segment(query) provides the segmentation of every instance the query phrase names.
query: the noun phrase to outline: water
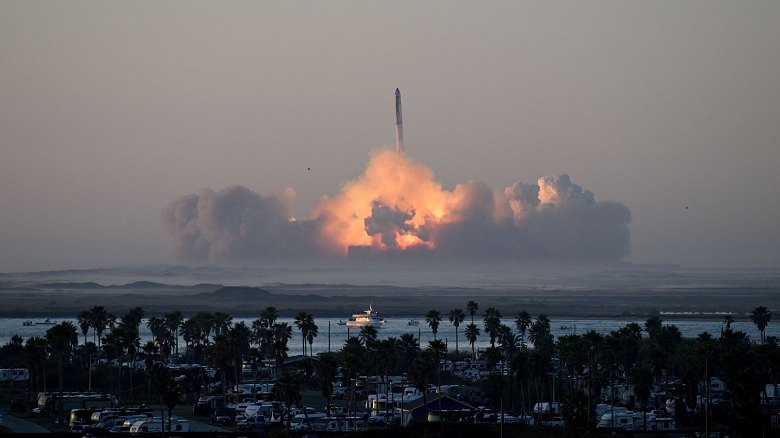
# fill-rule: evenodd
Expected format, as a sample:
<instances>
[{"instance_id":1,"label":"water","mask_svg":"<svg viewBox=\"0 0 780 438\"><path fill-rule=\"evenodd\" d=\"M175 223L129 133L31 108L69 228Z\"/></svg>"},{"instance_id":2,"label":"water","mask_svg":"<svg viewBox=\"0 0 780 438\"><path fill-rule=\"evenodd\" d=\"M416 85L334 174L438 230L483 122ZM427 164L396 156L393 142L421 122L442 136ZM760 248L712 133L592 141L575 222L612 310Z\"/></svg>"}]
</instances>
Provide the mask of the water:
<instances>
[{"instance_id":1,"label":"water","mask_svg":"<svg viewBox=\"0 0 780 438\"><path fill-rule=\"evenodd\" d=\"M573 333L582 334L591 329L604 335L620 328L631 322L636 322L643 326L645 320L551 319L552 334L556 337ZM338 325L339 318L320 318L315 320L320 332L313 342L314 352L338 351L347 339L348 328ZM409 319L401 318L388 318L385 325L378 330L380 339L391 337L400 338L401 334L412 333L416 336L420 336L423 347L434 338L431 329L425 322L424 317L419 317L419 326L408 326ZM0 343L6 344L13 335L17 334L25 340L33 336L44 336L50 325L23 326L24 318L0 318ZM677 326L683 337L693 338L706 331L717 338L724 324L719 320L673 320L664 323ZM455 327L445 318L439 325L437 338L446 341L450 351L455 350ZM293 327L293 337L288 343L290 355L302 354L301 335L294 326L292 318L280 318L278 322L284 322ZM748 321L732 322L732 329L742 331L748 334L752 340L760 340L760 334L755 325ZM475 345L476 348L484 349L489 346L489 337L485 334L481 318L475 317L475 321L482 333ZM458 329L459 350L471 350L463 334L466 325L471 322L468 316ZM144 321L139 334L142 344L153 338ZM766 336L780 336L780 324L769 324L766 329ZM63 319L56 322L71 321L78 328L81 344L84 339L75 319ZM516 330L513 319L506 318L501 321ZM243 321L250 327L253 319L233 319L234 323ZM349 329L350 336L357 336L360 329ZM86 338L92 340L91 330ZM572 327L561 330L561 326ZM180 338L180 346L184 342ZM33 319L39 322L43 319Z\"/></svg>"}]
</instances>

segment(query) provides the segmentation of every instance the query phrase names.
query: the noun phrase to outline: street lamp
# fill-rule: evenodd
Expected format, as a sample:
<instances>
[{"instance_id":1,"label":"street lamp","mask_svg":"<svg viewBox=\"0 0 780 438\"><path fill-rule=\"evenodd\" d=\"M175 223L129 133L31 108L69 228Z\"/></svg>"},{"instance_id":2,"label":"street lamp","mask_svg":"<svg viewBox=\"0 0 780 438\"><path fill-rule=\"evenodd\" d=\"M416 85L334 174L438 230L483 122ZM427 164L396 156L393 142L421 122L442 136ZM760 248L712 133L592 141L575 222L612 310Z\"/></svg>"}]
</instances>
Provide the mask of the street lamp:
<instances>
[{"instance_id":1,"label":"street lamp","mask_svg":"<svg viewBox=\"0 0 780 438\"><path fill-rule=\"evenodd\" d=\"M706 396L705 417L705 437L709 438L709 427L710 405L710 383L708 370L709 366L708 365L709 358L713 350L708 350L705 355L705 382L706 388L705 392Z\"/></svg>"},{"instance_id":2,"label":"street lamp","mask_svg":"<svg viewBox=\"0 0 780 438\"><path fill-rule=\"evenodd\" d=\"M407 376L407 374L406 373L402 373L402 387L401 408L401 427L405 426L404 421L404 400L403 402L406 385L405 387L405 380Z\"/></svg>"},{"instance_id":3,"label":"street lamp","mask_svg":"<svg viewBox=\"0 0 780 438\"><path fill-rule=\"evenodd\" d=\"M585 423L590 422L591 416L591 383L593 375L592 355L596 348L595 346L590 346L589 353L589 358L588 381L588 398L587 415L587 419Z\"/></svg>"}]
</instances>

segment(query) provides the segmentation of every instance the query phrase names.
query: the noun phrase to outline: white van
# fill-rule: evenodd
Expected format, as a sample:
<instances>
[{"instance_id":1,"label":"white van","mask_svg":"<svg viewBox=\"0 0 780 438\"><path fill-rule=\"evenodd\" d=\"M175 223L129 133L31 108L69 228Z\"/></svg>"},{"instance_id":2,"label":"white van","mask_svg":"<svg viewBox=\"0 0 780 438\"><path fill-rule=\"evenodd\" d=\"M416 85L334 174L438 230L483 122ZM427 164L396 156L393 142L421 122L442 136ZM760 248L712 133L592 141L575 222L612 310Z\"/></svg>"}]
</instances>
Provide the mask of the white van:
<instances>
[{"instance_id":1,"label":"white van","mask_svg":"<svg viewBox=\"0 0 780 438\"><path fill-rule=\"evenodd\" d=\"M154 419L143 420L133 424L130 429L130 434L158 433L163 432L162 427L162 422L160 418L152 418ZM166 418L165 425L165 432L173 431L176 432L189 432L189 424L188 420L174 418L169 422Z\"/></svg>"}]
</instances>

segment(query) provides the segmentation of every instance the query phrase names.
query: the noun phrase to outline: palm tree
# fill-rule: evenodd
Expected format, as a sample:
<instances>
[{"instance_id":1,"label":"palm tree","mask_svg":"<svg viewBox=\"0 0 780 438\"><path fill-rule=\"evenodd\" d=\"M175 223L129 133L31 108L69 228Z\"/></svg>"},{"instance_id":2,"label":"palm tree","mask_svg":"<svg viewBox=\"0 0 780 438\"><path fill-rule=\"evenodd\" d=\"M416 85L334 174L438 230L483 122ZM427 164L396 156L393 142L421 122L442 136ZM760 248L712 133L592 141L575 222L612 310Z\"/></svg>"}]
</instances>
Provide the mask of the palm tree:
<instances>
[{"instance_id":1,"label":"palm tree","mask_svg":"<svg viewBox=\"0 0 780 438\"><path fill-rule=\"evenodd\" d=\"M515 321L516 322L516 326L518 330L521 335L523 345L525 342L525 335L527 328L532 324L532 317L527 311L523 310L517 313Z\"/></svg>"},{"instance_id":2,"label":"palm tree","mask_svg":"<svg viewBox=\"0 0 780 438\"><path fill-rule=\"evenodd\" d=\"M171 312L168 312L163 315L165 321L165 325L170 332L174 341L175 349L175 354L179 355L179 348L178 344L179 330L184 320L183 315L181 311L175 311Z\"/></svg>"},{"instance_id":3,"label":"palm tree","mask_svg":"<svg viewBox=\"0 0 780 438\"><path fill-rule=\"evenodd\" d=\"M71 332L70 328L63 323L55 325L48 329L46 333L46 340L50 349L57 360L59 379L59 386L58 384L59 394L58 401L59 401L57 421L58 425L64 418L63 398L64 390L64 372L63 363L65 362L75 330Z\"/></svg>"},{"instance_id":4,"label":"palm tree","mask_svg":"<svg viewBox=\"0 0 780 438\"><path fill-rule=\"evenodd\" d=\"M273 326L278 318L278 312L275 307L269 306L261 313L261 320L265 328L269 328Z\"/></svg>"},{"instance_id":5,"label":"palm tree","mask_svg":"<svg viewBox=\"0 0 780 438\"><path fill-rule=\"evenodd\" d=\"M281 373L281 371L284 360L287 356L287 351L289 350L286 340L277 339L271 343L269 348L271 355L274 359L276 363L277 370L276 371L278 377Z\"/></svg>"},{"instance_id":6,"label":"palm tree","mask_svg":"<svg viewBox=\"0 0 780 438\"><path fill-rule=\"evenodd\" d=\"M731 329L731 325L734 321L734 319L732 315L730 314L728 314L724 316L724 319L723 324L725 324L726 329Z\"/></svg>"},{"instance_id":7,"label":"palm tree","mask_svg":"<svg viewBox=\"0 0 780 438\"><path fill-rule=\"evenodd\" d=\"M372 326L363 326L360 331L358 337L362 344L366 349L370 348L372 344L376 342L378 338L378 332L376 328Z\"/></svg>"},{"instance_id":8,"label":"palm tree","mask_svg":"<svg viewBox=\"0 0 780 438\"><path fill-rule=\"evenodd\" d=\"M145 315L144 310L139 306L132 308L122 317L122 324L127 327L134 328L137 332L141 324Z\"/></svg>"},{"instance_id":9,"label":"palm tree","mask_svg":"<svg viewBox=\"0 0 780 438\"><path fill-rule=\"evenodd\" d=\"M168 373L167 369L161 365L155 363L151 368L147 369L146 376L150 386L159 397L160 403L162 430L165 431L165 417L163 408L172 397L172 393L176 391L175 383Z\"/></svg>"},{"instance_id":10,"label":"palm tree","mask_svg":"<svg viewBox=\"0 0 780 438\"><path fill-rule=\"evenodd\" d=\"M465 335L472 348L472 359L476 358L475 353L475 344L480 334L480 330L478 326L472 323L466 326L465 331Z\"/></svg>"},{"instance_id":11,"label":"palm tree","mask_svg":"<svg viewBox=\"0 0 780 438\"><path fill-rule=\"evenodd\" d=\"M469 301L466 306L469 313L471 317L471 324L474 324L474 316L478 310L479 308L478 303L475 301Z\"/></svg>"},{"instance_id":12,"label":"palm tree","mask_svg":"<svg viewBox=\"0 0 780 438\"><path fill-rule=\"evenodd\" d=\"M497 309L493 307L490 307L485 310L484 314L484 318L487 318L492 316L500 319L502 316L501 312Z\"/></svg>"},{"instance_id":13,"label":"palm tree","mask_svg":"<svg viewBox=\"0 0 780 438\"><path fill-rule=\"evenodd\" d=\"M218 370L219 370L222 390L223 399L226 395L227 384L226 375L226 370L228 370L232 363L232 354L227 334L214 335L213 341L206 347L206 355L209 365Z\"/></svg>"},{"instance_id":14,"label":"palm tree","mask_svg":"<svg viewBox=\"0 0 780 438\"><path fill-rule=\"evenodd\" d=\"M165 319L157 316L153 316L148 318L146 326L152 334L156 342L159 343L163 332L169 330L167 329Z\"/></svg>"},{"instance_id":15,"label":"palm tree","mask_svg":"<svg viewBox=\"0 0 780 438\"><path fill-rule=\"evenodd\" d=\"M494 347L495 345L495 341L497 336L497 332L501 324L500 318L495 316L491 315L485 317L484 321L484 325L485 333L489 335L490 337L491 346Z\"/></svg>"},{"instance_id":16,"label":"palm tree","mask_svg":"<svg viewBox=\"0 0 780 438\"><path fill-rule=\"evenodd\" d=\"M149 370L155 365L155 361L159 359L159 348L153 341L149 341L141 347L141 357L144 361L146 371ZM151 384L148 378L148 373L147 376L147 389L148 387L147 399L150 395L151 391Z\"/></svg>"},{"instance_id":17,"label":"palm tree","mask_svg":"<svg viewBox=\"0 0 780 438\"><path fill-rule=\"evenodd\" d=\"M431 327L434 337L435 341L438 330L439 325L442 319L438 310L433 309L428 311L426 315L426 323Z\"/></svg>"},{"instance_id":18,"label":"palm tree","mask_svg":"<svg viewBox=\"0 0 780 438\"><path fill-rule=\"evenodd\" d=\"M330 413L331 409L333 382L337 376L338 368L338 363L334 354L322 354L315 370L315 373L319 381L322 395L326 400L326 412Z\"/></svg>"},{"instance_id":19,"label":"palm tree","mask_svg":"<svg viewBox=\"0 0 780 438\"><path fill-rule=\"evenodd\" d=\"M213 313L213 323L214 331L215 335L223 334L227 333L232 326L233 322L232 316L228 314L223 312L218 311Z\"/></svg>"},{"instance_id":20,"label":"palm tree","mask_svg":"<svg viewBox=\"0 0 780 438\"><path fill-rule=\"evenodd\" d=\"M357 378L358 372L364 366L366 350L358 338L353 336L347 339L341 351L341 365L344 376L344 381L349 383L352 379Z\"/></svg>"},{"instance_id":21,"label":"palm tree","mask_svg":"<svg viewBox=\"0 0 780 438\"><path fill-rule=\"evenodd\" d=\"M300 398L298 377L289 371L284 371L278 378L274 386L273 392L277 399L285 403L286 404L288 411L293 403ZM289 434L291 419L291 415L287 415L287 423L286 427Z\"/></svg>"},{"instance_id":22,"label":"palm tree","mask_svg":"<svg viewBox=\"0 0 780 438\"><path fill-rule=\"evenodd\" d=\"M306 338L310 346L309 349L310 357L313 357L313 344L314 338L318 336L318 326L314 322L312 319Z\"/></svg>"},{"instance_id":23,"label":"palm tree","mask_svg":"<svg viewBox=\"0 0 780 438\"><path fill-rule=\"evenodd\" d=\"M131 329L123 325L120 325L114 329L104 337L104 341L116 355L118 359L118 398L121 402L122 396L122 371L124 360L124 352L132 341L138 337Z\"/></svg>"},{"instance_id":24,"label":"palm tree","mask_svg":"<svg viewBox=\"0 0 780 438\"><path fill-rule=\"evenodd\" d=\"M106 310L103 306L95 306L89 311L90 313L89 321L94 331L93 340L96 335L97 340L96 340L98 348L98 357L101 353L101 342L102 334L108 325L113 321L114 317L109 313Z\"/></svg>"},{"instance_id":25,"label":"palm tree","mask_svg":"<svg viewBox=\"0 0 780 438\"><path fill-rule=\"evenodd\" d=\"M645 323L645 329L651 342L653 342L655 337L660 331L663 326L663 322L661 318L657 316L654 316L647 319Z\"/></svg>"},{"instance_id":26,"label":"palm tree","mask_svg":"<svg viewBox=\"0 0 780 438\"><path fill-rule=\"evenodd\" d=\"M418 358L415 361L409 372L409 380L423 393L423 402L425 409L425 418L428 418L428 405L427 400L428 388L428 384L435 371L438 367L434 361L433 354L430 350L427 350L422 352Z\"/></svg>"},{"instance_id":27,"label":"palm tree","mask_svg":"<svg viewBox=\"0 0 780 438\"><path fill-rule=\"evenodd\" d=\"M313 323L313 316L306 312L299 312L295 317L294 321L294 325L298 328L301 333L302 343L302 353L305 358L306 355L306 349L305 347L309 329Z\"/></svg>"},{"instance_id":28,"label":"palm tree","mask_svg":"<svg viewBox=\"0 0 780 438\"><path fill-rule=\"evenodd\" d=\"M441 385L440 379L441 365L441 357L446 355L446 345L440 340L436 340L432 341L429 341L427 351L431 352L433 363L434 361L437 381L438 394L441 395ZM441 411L441 396L439 396L438 400L439 406L439 411Z\"/></svg>"},{"instance_id":29,"label":"palm tree","mask_svg":"<svg viewBox=\"0 0 780 438\"><path fill-rule=\"evenodd\" d=\"M465 319L465 315L463 311L459 309L454 309L450 311L449 316L449 321L453 324L455 328L456 340L456 358L459 352L458 345L458 330L459 326Z\"/></svg>"},{"instance_id":30,"label":"palm tree","mask_svg":"<svg viewBox=\"0 0 780 438\"><path fill-rule=\"evenodd\" d=\"M524 384L529 377L530 365L530 361L528 353L524 351L520 351L510 360L510 370L517 380L518 389L520 390L520 395L521 411L524 416L525 414L525 397Z\"/></svg>"},{"instance_id":31,"label":"palm tree","mask_svg":"<svg viewBox=\"0 0 780 438\"><path fill-rule=\"evenodd\" d=\"M47 348L48 344L47 339L37 336L28 338L24 348L26 358L30 360L35 360L36 368L38 362L40 360L43 386L43 392L46 392L46 366Z\"/></svg>"},{"instance_id":32,"label":"palm tree","mask_svg":"<svg viewBox=\"0 0 780 438\"><path fill-rule=\"evenodd\" d=\"M257 382L257 375L259 368L259 366L264 358L264 354L259 348L251 347L248 351L246 357L250 364L253 377L253 386L254 402L257 403L257 390L256 386Z\"/></svg>"},{"instance_id":33,"label":"palm tree","mask_svg":"<svg viewBox=\"0 0 780 438\"><path fill-rule=\"evenodd\" d=\"M752 311L750 315L750 319L761 333L761 340L763 345L765 342L765 331L766 327L770 322L772 317L771 313L767 308L763 306L759 306Z\"/></svg>"},{"instance_id":34,"label":"palm tree","mask_svg":"<svg viewBox=\"0 0 780 438\"><path fill-rule=\"evenodd\" d=\"M87 335L92 326L90 320L90 310L81 310L77 315L77 320L78 324L81 329L85 339L83 344L86 345L87 341Z\"/></svg>"},{"instance_id":35,"label":"palm tree","mask_svg":"<svg viewBox=\"0 0 780 438\"><path fill-rule=\"evenodd\" d=\"M628 383L632 384L637 402L643 407L643 411L646 411L647 404L649 396L653 388L653 374L651 370L641 363L640 365L634 367L632 374L629 376ZM646 423L646 412L644 414L645 425Z\"/></svg>"},{"instance_id":36,"label":"palm tree","mask_svg":"<svg viewBox=\"0 0 780 438\"><path fill-rule=\"evenodd\" d=\"M300 394L303 394L305 391L305 385L308 380L312 377L314 370L310 362L304 359L296 361L293 365L293 369L294 373L298 380L300 387ZM305 406L301 406L304 408L304 417L308 420L308 415L306 411Z\"/></svg>"},{"instance_id":37,"label":"palm tree","mask_svg":"<svg viewBox=\"0 0 780 438\"><path fill-rule=\"evenodd\" d=\"M402 335L401 336L397 344L401 357L402 356L405 369L409 369L418 355L420 350L419 345L419 339L416 339L413 333L407 333Z\"/></svg>"},{"instance_id":38,"label":"palm tree","mask_svg":"<svg viewBox=\"0 0 780 438\"><path fill-rule=\"evenodd\" d=\"M228 346L235 368L235 379L236 384L240 383L242 376L243 356L249 352L250 344L251 331L243 321L236 324L226 332Z\"/></svg>"},{"instance_id":39,"label":"palm tree","mask_svg":"<svg viewBox=\"0 0 780 438\"><path fill-rule=\"evenodd\" d=\"M292 337L292 327L285 323L280 323L272 325L273 336L275 340L281 340L285 342L285 345Z\"/></svg>"}]
</instances>

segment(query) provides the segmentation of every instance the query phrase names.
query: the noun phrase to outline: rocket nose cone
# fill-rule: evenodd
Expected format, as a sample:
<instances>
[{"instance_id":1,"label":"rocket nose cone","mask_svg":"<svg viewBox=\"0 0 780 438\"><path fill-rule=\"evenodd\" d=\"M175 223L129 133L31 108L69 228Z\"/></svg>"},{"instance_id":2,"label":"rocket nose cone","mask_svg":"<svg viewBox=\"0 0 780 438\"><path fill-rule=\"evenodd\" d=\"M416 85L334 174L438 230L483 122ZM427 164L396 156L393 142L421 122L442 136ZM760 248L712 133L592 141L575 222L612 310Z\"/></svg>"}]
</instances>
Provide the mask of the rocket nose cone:
<instances>
[{"instance_id":1,"label":"rocket nose cone","mask_svg":"<svg viewBox=\"0 0 780 438\"><path fill-rule=\"evenodd\" d=\"M400 95L400 92L398 88L397 88L395 92L396 92L396 95Z\"/></svg>"}]
</instances>

